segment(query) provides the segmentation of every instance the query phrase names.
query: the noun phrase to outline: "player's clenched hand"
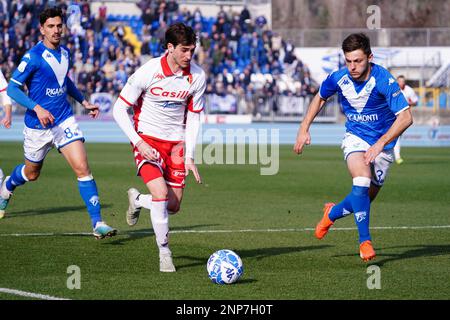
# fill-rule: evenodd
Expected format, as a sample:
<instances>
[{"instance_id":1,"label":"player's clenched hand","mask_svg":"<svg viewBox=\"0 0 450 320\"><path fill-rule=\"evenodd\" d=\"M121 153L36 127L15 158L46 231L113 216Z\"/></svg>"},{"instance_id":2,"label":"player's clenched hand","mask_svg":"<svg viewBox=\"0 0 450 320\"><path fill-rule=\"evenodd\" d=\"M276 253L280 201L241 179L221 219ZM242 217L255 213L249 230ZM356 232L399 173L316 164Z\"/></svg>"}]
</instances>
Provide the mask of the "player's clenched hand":
<instances>
[{"instance_id":1,"label":"player's clenched hand","mask_svg":"<svg viewBox=\"0 0 450 320\"><path fill-rule=\"evenodd\" d=\"M383 144L379 143L376 143L370 147L364 154L365 164L368 165L373 162L374 162L376 157L381 153L384 147Z\"/></svg>"},{"instance_id":2,"label":"player's clenched hand","mask_svg":"<svg viewBox=\"0 0 450 320\"><path fill-rule=\"evenodd\" d=\"M6 128L9 129L11 125L11 116L9 115L10 116L5 116L2 120L1 118L0 125L2 125Z\"/></svg>"},{"instance_id":3,"label":"player's clenched hand","mask_svg":"<svg viewBox=\"0 0 450 320\"><path fill-rule=\"evenodd\" d=\"M305 145L309 145L311 142L311 137L309 133L310 132L302 132L300 130L297 136L296 142L293 148L293 151L298 154L301 154Z\"/></svg>"},{"instance_id":4,"label":"player's clenched hand","mask_svg":"<svg viewBox=\"0 0 450 320\"><path fill-rule=\"evenodd\" d=\"M186 158L185 160L185 164L186 176L188 176L190 170L191 171L192 171L197 182L201 184L202 182L201 177L195 164L193 159L190 158Z\"/></svg>"},{"instance_id":5,"label":"player's clenched hand","mask_svg":"<svg viewBox=\"0 0 450 320\"><path fill-rule=\"evenodd\" d=\"M99 109L99 107L90 103L85 100L82 103L82 104L85 108L89 110L89 113L88 113L92 118L96 119L98 116L100 112Z\"/></svg>"},{"instance_id":6,"label":"player's clenched hand","mask_svg":"<svg viewBox=\"0 0 450 320\"><path fill-rule=\"evenodd\" d=\"M43 128L47 127L49 125L53 125L54 123L55 118L54 117L50 112L43 108L39 105L36 105L33 110L35 111L38 118Z\"/></svg>"},{"instance_id":7,"label":"player's clenched hand","mask_svg":"<svg viewBox=\"0 0 450 320\"><path fill-rule=\"evenodd\" d=\"M160 157L160 155L158 151L149 145L143 140L140 140L136 145L137 148L140 154L146 159L152 161L159 161Z\"/></svg>"}]
</instances>

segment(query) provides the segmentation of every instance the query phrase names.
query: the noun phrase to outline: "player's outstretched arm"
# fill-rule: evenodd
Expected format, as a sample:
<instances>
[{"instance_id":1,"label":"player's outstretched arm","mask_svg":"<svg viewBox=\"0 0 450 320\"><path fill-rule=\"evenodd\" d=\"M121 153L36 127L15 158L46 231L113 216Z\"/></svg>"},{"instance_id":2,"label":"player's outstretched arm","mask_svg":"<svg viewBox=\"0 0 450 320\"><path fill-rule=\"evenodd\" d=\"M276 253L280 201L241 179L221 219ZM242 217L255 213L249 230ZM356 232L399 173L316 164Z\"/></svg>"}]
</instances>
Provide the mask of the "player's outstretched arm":
<instances>
[{"instance_id":1,"label":"player's outstretched arm","mask_svg":"<svg viewBox=\"0 0 450 320\"><path fill-rule=\"evenodd\" d=\"M99 117L100 111L97 105L92 104L85 100L84 101L83 99L82 104L88 111L89 109L89 113L88 113L91 117L95 119Z\"/></svg>"},{"instance_id":2,"label":"player's outstretched arm","mask_svg":"<svg viewBox=\"0 0 450 320\"><path fill-rule=\"evenodd\" d=\"M305 145L309 145L311 142L311 137L309 131L309 129L313 121L325 103L326 101L321 98L319 94L317 94L313 99L310 104L306 115L302 122L297 135L296 142L293 148L293 151L298 154L301 154Z\"/></svg>"},{"instance_id":3,"label":"player's outstretched arm","mask_svg":"<svg viewBox=\"0 0 450 320\"><path fill-rule=\"evenodd\" d=\"M126 135L130 141L138 150L141 155L146 159L154 161L158 161L160 156L158 152L145 142L137 133L132 124L127 112L127 108L130 107L124 100L119 97L114 105L113 110L113 115L114 119L119 126Z\"/></svg>"},{"instance_id":4,"label":"player's outstretched arm","mask_svg":"<svg viewBox=\"0 0 450 320\"><path fill-rule=\"evenodd\" d=\"M202 180L194 161L195 150L199 131L200 127L200 112L194 112L188 111L187 115L186 124L186 133L185 142L186 152L185 161L186 177L189 173L191 170L197 183L202 183Z\"/></svg>"},{"instance_id":5,"label":"player's outstretched arm","mask_svg":"<svg viewBox=\"0 0 450 320\"><path fill-rule=\"evenodd\" d=\"M388 131L373 145L367 150L364 156L366 165L368 165L375 160L375 159L380 153L388 143L399 137L408 127L412 125L413 119L410 107L409 109L404 110L398 114L396 119Z\"/></svg>"},{"instance_id":6,"label":"player's outstretched arm","mask_svg":"<svg viewBox=\"0 0 450 320\"><path fill-rule=\"evenodd\" d=\"M5 114L4 118L0 120L0 125L1 125L8 129L10 128L12 120L12 108L11 104L5 104L4 107Z\"/></svg>"}]
</instances>

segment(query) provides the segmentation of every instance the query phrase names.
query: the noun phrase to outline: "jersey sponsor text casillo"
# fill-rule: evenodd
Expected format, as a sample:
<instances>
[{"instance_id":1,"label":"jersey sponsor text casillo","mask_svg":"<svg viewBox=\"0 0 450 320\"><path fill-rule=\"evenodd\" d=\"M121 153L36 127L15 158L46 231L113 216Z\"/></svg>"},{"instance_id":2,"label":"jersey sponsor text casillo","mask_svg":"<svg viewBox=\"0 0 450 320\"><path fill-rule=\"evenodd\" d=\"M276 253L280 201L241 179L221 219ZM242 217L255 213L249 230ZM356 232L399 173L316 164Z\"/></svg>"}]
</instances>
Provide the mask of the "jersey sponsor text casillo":
<instances>
[{"instance_id":1,"label":"jersey sponsor text casillo","mask_svg":"<svg viewBox=\"0 0 450 320\"><path fill-rule=\"evenodd\" d=\"M134 124L136 132L165 141L184 141L185 118L187 111L196 112L202 112L204 105L204 100L203 96L206 86L206 80L204 71L197 65L191 61L191 65L174 75L167 62L167 55L161 57L152 59L137 70L133 76L131 76L121 93L120 97L128 106L133 106L134 112Z\"/></svg>"}]
</instances>

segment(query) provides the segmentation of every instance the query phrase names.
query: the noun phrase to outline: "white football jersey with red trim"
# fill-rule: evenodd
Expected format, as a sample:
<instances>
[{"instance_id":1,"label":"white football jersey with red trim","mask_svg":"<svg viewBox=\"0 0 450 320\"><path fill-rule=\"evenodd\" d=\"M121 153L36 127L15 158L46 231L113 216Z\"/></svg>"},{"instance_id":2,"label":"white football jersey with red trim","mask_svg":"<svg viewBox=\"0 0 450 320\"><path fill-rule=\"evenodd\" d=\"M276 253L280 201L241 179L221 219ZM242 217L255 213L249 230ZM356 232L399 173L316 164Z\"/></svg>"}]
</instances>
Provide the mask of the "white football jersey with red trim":
<instances>
[{"instance_id":1,"label":"white football jersey with red trim","mask_svg":"<svg viewBox=\"0 0 450 320\"><path fill-rule=\"evenodd\" d=\"M206 87L206 77L204 71L196 64L191 62L190 67L184 69L177 74L173 74L167 62L167 55L161 57L152 59L142 66L129 78L127 83L121 92L119 98L134 109L134 124L136 132L162 140L169 141L184 141L185 123L187 110L194 112L202 112L204 105L204 99L203 95Z\"/></svg>"},{"instance_id":2,"label":"white football jersey with red trim","mask_svg":"<svg viewBox=\"0 0 450 320\"><path fill-rule=\"evenodd\" d=\"M7 82L3 74L0 69L0 107L3 105L9 104L10 105L12 104L11 100L7 94L6 92L8 83Z\"/></svg>"}]
</instances>

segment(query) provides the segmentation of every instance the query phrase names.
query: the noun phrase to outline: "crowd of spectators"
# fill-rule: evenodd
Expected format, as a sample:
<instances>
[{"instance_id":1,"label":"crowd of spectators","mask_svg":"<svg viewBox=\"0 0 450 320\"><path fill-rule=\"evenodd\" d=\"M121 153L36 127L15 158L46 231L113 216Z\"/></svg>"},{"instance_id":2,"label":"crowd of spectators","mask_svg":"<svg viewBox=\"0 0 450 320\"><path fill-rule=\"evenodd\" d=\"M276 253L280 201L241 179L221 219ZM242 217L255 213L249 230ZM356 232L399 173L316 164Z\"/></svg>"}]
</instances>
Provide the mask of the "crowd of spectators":
<instances>
[{"instance_id":1,"label":"crowd of spectators","mask_svg":"<svg viewBox=\"0 0 450 320\"><path fill-rule=\"evenodd\" d=\"M109 14L107 4L103 3L93 13L90 1L40 0L0 0L0 63L3 72L8 79L25 52L35 45L40 39L38 13L48 6L59 6L67 15L67 30L63 43L71 51L72 61L70 75L81 91L88 96L96 92L105 92L117 96L131 74L141 65L151 58L163 54L162 43L167 26L174 22L181 21L193 27L199 37L195 59L203 68L207 74L207 95L238 97L242 104L236 103L236 109L229 112L256 114L263 104L266 108L270 99L269 109L276 112L278 107L272 97L280 95L304 97L317 92L317 86L310 77L309 70L295 54L293 45L270 30L264 16L253 17L246 6L238 13L230 6L228 11L221 7L216 17L204 17L199 8L191 12L185 8L181 9L176 0L144 0L136 3L142 13L139 18L126 15L119 17Z\"/></svg>"}]
</instances>

